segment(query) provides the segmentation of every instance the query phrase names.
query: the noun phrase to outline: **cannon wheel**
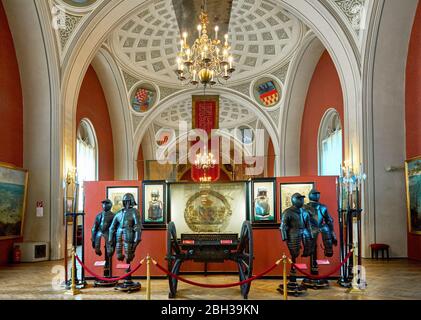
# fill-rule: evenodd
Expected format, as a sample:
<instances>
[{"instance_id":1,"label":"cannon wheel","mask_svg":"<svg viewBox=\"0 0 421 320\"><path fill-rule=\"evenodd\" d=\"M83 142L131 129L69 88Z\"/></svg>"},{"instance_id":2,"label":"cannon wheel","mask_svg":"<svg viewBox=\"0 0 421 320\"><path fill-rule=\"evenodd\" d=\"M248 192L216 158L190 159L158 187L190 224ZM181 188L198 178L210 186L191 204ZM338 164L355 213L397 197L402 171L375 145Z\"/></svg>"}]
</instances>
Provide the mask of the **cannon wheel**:
<instances>
[{"instance_id":1,"label":"cannon wheel","mask_svg":"<svg viewBox=\"0 0 421 320\"><path fill-rule=\"evenodd\" d=\"M181 260L176 257L181 253L179 245L177 241L177 235L176 228L174 222L170 222L168 225L167 234L167 257L166 257L168 264L168 270L172 273L178 275L181 265ZM168 276L169 286L170 291L169 294L169 298L172 299L176 297L177 288L178 280Z\"/></svg>"},{"instance_id":2,"label":"cannon wheel","mask_svg":"<svg viewBox=\"0 0 421 320\"><path fill-rule=\"evenodd\" d=\"M254 260L253 251L253 235L251 223L249 221L245 221L242 226L240 238L240 243L238 249L238 261L237 261L239 272L240 281L247 280L253 276L253 258ZM248 295L251 287L251 283L241 285L241 293L244 299L248 299Z\"/></svg>"}]
</instances>

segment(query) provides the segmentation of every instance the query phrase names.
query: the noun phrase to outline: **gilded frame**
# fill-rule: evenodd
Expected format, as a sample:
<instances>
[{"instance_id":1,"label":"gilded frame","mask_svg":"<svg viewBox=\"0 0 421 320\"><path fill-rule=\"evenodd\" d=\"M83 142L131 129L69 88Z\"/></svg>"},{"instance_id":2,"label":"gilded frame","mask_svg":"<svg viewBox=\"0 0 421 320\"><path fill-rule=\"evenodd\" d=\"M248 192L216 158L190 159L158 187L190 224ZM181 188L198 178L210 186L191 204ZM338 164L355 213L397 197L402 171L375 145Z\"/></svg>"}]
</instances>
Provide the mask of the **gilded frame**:
<instances>
[{"instance_id":1,"label":"gilded frame","mask_svg":"<svg viewBox=\"0 0 421 320\"><path fill-rule=\"evenodd\" d=\"M23 235L23 231L25 219L25 215L27 207L28 180L29 174L28 170L9 164L8 163L0 162L0 170L5 169L7 170L16 171L24 174L23 181L24 179L24 187L23 198L22 209L20 217L21 217L20 224L21 222L20 231L18 235L12 235L0 236L0 240L4 240L21 238ZM0 175L0 181L2 178L1 173ZM2 184L1 180L0 184Z\"/></svg>"}]
</instances>

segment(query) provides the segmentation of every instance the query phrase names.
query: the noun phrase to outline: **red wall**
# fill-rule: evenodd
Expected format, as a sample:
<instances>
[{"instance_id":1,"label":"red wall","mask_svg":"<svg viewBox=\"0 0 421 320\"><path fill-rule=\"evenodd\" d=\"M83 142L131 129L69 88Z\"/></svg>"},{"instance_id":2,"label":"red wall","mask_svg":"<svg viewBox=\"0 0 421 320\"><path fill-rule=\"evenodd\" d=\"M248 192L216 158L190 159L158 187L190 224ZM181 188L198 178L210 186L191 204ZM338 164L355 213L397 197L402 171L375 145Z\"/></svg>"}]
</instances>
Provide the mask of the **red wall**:
<instances>
[{"instance_id":1,"label":"red wall","mask_svg":"<svg viewBox=\"0 0 421 320\"><path fill-rule=\"evenodd\" d=\"M273 143L271 139L269 139L268 145L267 160L266 158L267 168L267 177L272 177L275 175L274 171L275 157L276 159L275 155Z\"/></svg>"},{"instance_id":2,"label":"red wall","mask_svg":"<svg viewBox=\"0 0 421 320\"><path fill-rule=\"evenodd\" d=\"M339 78L334 63L326 50L322 56L316 68L310 84L306 100L302 123L301 136L300 165L301 175L306 176L318 175L318 153L317 149L318 143L318 133L321 121L326 111L330 108L335 108L341 116L342 127L344 122L343 109L343 94Z\"/></svg>"},{"instance_id":3,"label":"red wall","mask_svg":"<svg viewBox=\"0 0 421 320\"><path fill-rule=\"evenodd\" d=\"M77 126L84 117L88 119L92 122L98 141L99 171L99 180L114 180L114 156L112 130L108 109L104 93L99 80L92 66L90 66L85 76L79 95L77 111Z\"/></svg>"},{"instance_id":4,"label":"red wall","mask_svg":"<svg viewBox=\"0 0 421 320\"><path fill-rule=\"evenodd\" d=\"M418 7L412 32L407 63L406 78L406 150L408 159L414 157L421 156L421 72L421 3ZM414 259L421 260L421 236L409 234L408 237L408 257Z\"/></svg>"},{"instance_id":5,"label":"red wall","mask_svg":"<svg viewBox=\"0 0 421 320\"><path fill-rule=\"evenodd\" d=\"M142 198L141 193L142 190L140 181L122 181L118 182L89 182L85 183L86 197L85 256L85 263L98 274L102 274L102 267L94 267L94 263L104 258L96 256L90 242L91 234L91 228L96 215L101 211L101 202L106 196L106 190L108 186L128 186L139 187L139 195L140 203ZM279 229L254 229L254 252L255 256L254 265L254 273L257 274L264 271L282 256L283 253L289 254L286 244L282 242ZM280 204L279 187L280 183L297 182L315 182L316 186L322 194L321 201L327 205L331 214L335 221L335 230L339 238L339 230L337 214L336 191L336 177L290 177L288 178L277 178L277 212L278 220L280 220ZM149 253L155 259L162 265L166 265L165 261L166 249L166 230L144 230L142 236L142 242L137 248L134 266ZM331 265L325 266L320 266L320 274L326 274L333 269L339 264L339 247L335 247L334 252L334 257L329 258ZM236 266L232 263L226 263L224 264L211 264L207 267L209 271L237 271ZM204 271L203 264L189 262L183 265L182 271ZM282 275L281 266L272 272L271 275ZM152 275L163 275L156 268L152 267ZM113 269L113 275L122 275L125 270L117 270ZM309 258L298 258L299 263L309 263ZM143 267L134 275L145 275L145 268ZM319 259L323 259L323 252L319 251ZM113 267L118 264L114 256Z\"/></svg>"},{"instance_id":6,"label":"red wall","mask_svg":"<svg viewBox=\"0 0 421 320\"><path fill-rule=\"evenodd\" d=\"M0 2L0 111L2 116L0 122L0 162L4 162L12 164L19 167L23 166L23 102L19 71L14 45L7 18L1 0ZM0 265L7 264L9 260L13 242L17 241L21 241L21 239L13 240L0 240Z\"/></svg>"}]
</instances>

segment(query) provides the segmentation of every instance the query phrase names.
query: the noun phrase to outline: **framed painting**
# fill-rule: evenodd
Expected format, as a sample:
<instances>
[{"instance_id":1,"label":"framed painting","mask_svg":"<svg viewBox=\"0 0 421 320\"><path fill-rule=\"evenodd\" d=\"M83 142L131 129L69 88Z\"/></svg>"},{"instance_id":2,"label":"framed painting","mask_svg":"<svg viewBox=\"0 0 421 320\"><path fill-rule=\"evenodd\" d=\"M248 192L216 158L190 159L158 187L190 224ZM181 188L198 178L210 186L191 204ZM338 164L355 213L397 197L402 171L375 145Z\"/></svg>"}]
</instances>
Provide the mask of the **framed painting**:
<instances>
[{"instance_id":1,"label":"framed painting","mask_svg":"<svg viewBox=\"0 0 421 320\"><path fill-rule=\"evenodd\" d=\"M0 163L0 239L12 239L21 237L23 234L23 230L24 216L26 208L26 204L28 183L28 171L23 169L12 166L4 163Z\"/></svg>"},{"instance_id":2,"label":"framed painting","mask_svg":"<svg viewBox=\"0 0 421 320\"><path fill-rule=\"evenodd\" d=\"M168 188L169 214L169 219L175 223L177 230L177 234L208 233L235 233L240 234L243 222L248 219L249 214L248 209L249 200L248 195L249 190L247 180L240 182L232 182L205 184L189 183L170 183Z\"/></svg>"},{"instance_id":3,"label":"framed painting","mask_svg":"<svg viewBox=\"0 0 421 320\"><path fill-rule=\"evenodd\" d=\"M300 193L302 195L306 197L304 201L306 205L309 201L308 196L311 190L315 187L315 183L313 182L310 182L306 183L282 183L280 184L281 206L281 214L288 208L292 206L292 202L291 200L292 196L296 193Z\"/></svg>"},{"instance_id":4,"label":"framed painting","mask_svg":"<svg viewBox=\"0 0 421 320\"><path fill-rule=\"evenodd\" d=\"M421 235L421 156L416 158L410 159L405 162L406 181L407 197L408 224L409 233Z\"/></svg>"},{"instance_id":5,"label":"framed painting","mask_svg":"<svg viewBox=\"0 0 421 320\"><path fill-rule=\"evenodd\" d=\"M111 211L115 214L116 213L123 209L123 202L122 202L124 195L128 193L133 194L134 197L137 204L136 208L138 209L139 201L139 188L137 187L107 187L107 199L111 200L113 204Z\"/></svg>"},{"instance_id":6,"label":"framed painting","mask_svg":"<svg viewBox=\"0 0 421 320\"><path fill-rule=\"evenodd\" d=\"M251 183L251 219L253 226L258 228L262 227L265 228L276 227L280 227L277 220L276 207L276 178L262 178L260 179L252 179L250 183Z\"/></svg>"},{"instance_id":7,"label":"framed painting","mask_svg":"<svg viewBox=\"0 0 421 320\"><path fill-rule=\"evenodd\" d=\"M166 229L167 215L167 185L166 181L144 181L142 187L142 223L144 229Z\"/></svg>"}]
</instances>

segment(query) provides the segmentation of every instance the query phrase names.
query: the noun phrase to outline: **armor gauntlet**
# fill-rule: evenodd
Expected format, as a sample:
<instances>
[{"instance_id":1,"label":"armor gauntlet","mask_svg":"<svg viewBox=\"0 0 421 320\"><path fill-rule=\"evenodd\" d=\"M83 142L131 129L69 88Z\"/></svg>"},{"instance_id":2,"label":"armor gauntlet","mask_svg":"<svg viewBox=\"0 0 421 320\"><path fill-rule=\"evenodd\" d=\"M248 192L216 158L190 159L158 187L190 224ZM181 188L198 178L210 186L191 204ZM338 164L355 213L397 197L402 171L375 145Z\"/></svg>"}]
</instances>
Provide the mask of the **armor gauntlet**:
<instances>
[{"instance_id":1,"label":"armor gauntlet","mask_svg":"<svg viewBox=\"0 0 421 320\"><path fill-rule=\"evenodd\" d=\"M280 230L283 242L284 240L285 242L288 238L288 231L287 218L285 213L284 213L282 218L281 227L280 225Z\"/></svg>"},{"instance_id":2,"label":"armor gauntlet","mask_svg":"<svg viewBox=\"0 0 421 320\"><path fill-rule=\"evenodd\" d=\"M307 257L312 255L314 246L313 245L313 234L311 225L310 220L310 216L307 211L303 210L302 211L302 212L304 224L305 229L303 231L302 238L304 250L303 251L302 257Z\"/></svg>"},{"instance_id":3,"label":"armor gauntlet","mask_svg":"<svg viewBox=\"0 0 421 320\"><path fill-rule=\"evenodd\" d=\"M328 225L324 225L321 229L323 245L324 245L324 252L326 257L332 257L333 255L333 245L335 241L336 243L336 238L334 238L334 234L330 229Z\"/></svg>"}]
</instances>

